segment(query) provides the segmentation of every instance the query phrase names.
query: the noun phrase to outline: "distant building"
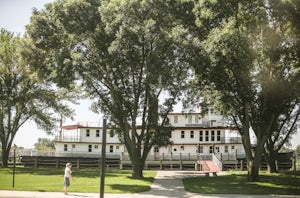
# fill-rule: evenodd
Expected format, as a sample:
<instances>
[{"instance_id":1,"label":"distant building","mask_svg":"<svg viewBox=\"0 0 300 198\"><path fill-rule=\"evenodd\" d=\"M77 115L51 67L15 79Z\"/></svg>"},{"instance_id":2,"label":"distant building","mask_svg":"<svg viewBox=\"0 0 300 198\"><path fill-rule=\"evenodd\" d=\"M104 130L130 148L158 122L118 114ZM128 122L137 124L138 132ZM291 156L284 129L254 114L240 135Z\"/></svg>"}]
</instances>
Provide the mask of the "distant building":
<instances>
[{"instance_id":1,"label":"distant building","mask_svg":"<svg viewBox=\"0 0 300 198\"><path fill-rule=\"evenodd\" d=\"M178 154L187 155L210 155L213 153L218 157L233 155L236 157L239 156L245 156L245 152L243 147L241 138L237 130L231 127L227 126L223 116L216 114L213 107L209 107L206 112L192 113L170 113L168 116L171 124L174 128L171 135L171 139L173 144L168 146L159 148L153 147L149 154L149 158L162 155ZM74 125L64 126L57 136L55 136L55 156L74 157L101 157L101 151L102 133L103 128L97 123L79 123ZM127 153L125 146L119 140L117 134L114 134L113 130L107 129L106 142L106 149L107 155L119 157L118 156Z\"/></svg>"}]
</instances>

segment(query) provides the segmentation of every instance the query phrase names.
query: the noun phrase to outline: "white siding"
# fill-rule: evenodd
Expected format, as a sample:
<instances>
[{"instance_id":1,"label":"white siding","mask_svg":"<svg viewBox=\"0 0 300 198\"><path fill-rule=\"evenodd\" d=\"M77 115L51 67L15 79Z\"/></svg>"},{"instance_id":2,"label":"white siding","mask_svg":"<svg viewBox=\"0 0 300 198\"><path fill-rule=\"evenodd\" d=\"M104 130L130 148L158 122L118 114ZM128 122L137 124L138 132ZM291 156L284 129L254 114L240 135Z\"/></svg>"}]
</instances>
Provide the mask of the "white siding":
<instances>
[{"instance_id":1,"label":"white siding","mask_svg":"<svg viewBox=\"0 0 300 198\"><path fill-rule=\"evenodd\" d=\"M183 153L198 154L200 147L203 154L209 154L213 147L216 153L229 154L244 154L244 149L241 143L237 143L236 140L240 137L237 131L224 127L223 117L216 114L210 109L207 114L202 117L201 113L183 114L176 113L168 115L170 122L176 129L171 133L171 139L174 144L157 149L153 148L149 153L153 155L167 154L178 154ZM69 154L92 155L97 155L101 154L102 145L101 145L103 133L102 127L83 127L81 126L72 131L72 138L59 137L55 144L57 154ZM107 129L106 140L107 143L106 148L107 153L119 154L126 151L125 146L118 141L118 136L109 129ZM66 143L68 150L65 152L64 147ZM200 139L200 131L202 131L202 142ZM227 146L228 150L229 151L225 152L225 147ZM87 129L89 132L89 136L87 136ZM98 130L99 136L96 136ZM220 134L218 137L218 130Z\"/></svg>"}]
</instances>

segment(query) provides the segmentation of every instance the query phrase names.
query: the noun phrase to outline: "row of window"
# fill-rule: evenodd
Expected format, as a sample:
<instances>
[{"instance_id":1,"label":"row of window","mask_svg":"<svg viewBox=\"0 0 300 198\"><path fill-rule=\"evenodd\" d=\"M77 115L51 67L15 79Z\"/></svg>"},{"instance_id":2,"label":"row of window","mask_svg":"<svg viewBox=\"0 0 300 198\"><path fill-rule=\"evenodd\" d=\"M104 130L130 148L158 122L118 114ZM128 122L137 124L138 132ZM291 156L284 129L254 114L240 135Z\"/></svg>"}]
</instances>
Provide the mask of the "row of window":
<instances>
[{"instance_id":1,"label":"row of window","mask_svg":"<svg viewBox=\"0 0 300 198\"><path fill-rule=\"evenodd\" d=\"M90 137L91 134L90 129L86 129L86 137ZM95 137L100 137L100 130L96 130ZM112 131L110 131L109 134L110 137L114 137L114 132Z\"/></svg>"},{"instance_id":2,"label":"row of window","mask_svg":"<svg viewBox=\"0 0 300 198\"><path fill-rule=\"evenodd\" d=\"M219 153L220 151L220 147L218 146L209 146L209 153ZM93 145L88 145L88 152L92 152L93 151L93 146L94 146L94 149L98 150L99 149L99 145ZM197 153L203 153L203 146L199 146L197 150ZM109 152L112 153L114 152L114 147L115 146L111 145L109 147ZM68 144L64 144L64 151L68 151ZM227 145L226 144L224 153L228 153L229 149ZM159 148L158 147L154 147L154 152L159 152ZM184 148L183 144L181 147L180 145L180 151L184 151L185 146ZM115 148L117 150L121 149L120 148L119 145L116 145ZM235 146L233 144L231 147L231 150L234 150L235 148ZM76 145L74 144L72 144L72 149L76 148ZM176 152L177 152L177 148L173 148L173 151Z\"/></svg>"},{"instance_id":3,"label":"row of window","mask_svg":"<svg viewBox=\"0 0 300 198\"><path fill-rule=\"evenodd\" d=\"M193 117L194 119L194 123L198 124L199 122L200 117L198 116L193 116L189 115L188 118L188 122L189 124L193 123ZM174 122L175 124L178 123L178 116L174 116Z\"/></svg>"},{"instance_id":4,"label":"row of window","mask_svg":"<svg viewBox=\"0 0 300 198\"><path fill-rule=\"evenodd\" d=\"M196 123L196 124L200 122L198 121L202 118L198 115L192 116L193 115L189 115L187 116L188 122L189 124L193 123L193 117L194 119L194 123ZM212 115L216 114L215 113L213 108L211 108L210 110L209 108L209 113ZM178 117L180 116L176 115L174 117L174 123L178 123ZM208 112L205 114L208 115Z\"/></svg>"},{"instance_id":5,"label":"row of window","mask_svg":"<svg viewBox=\"0 0 300 198\"><path fill-rule=\"evenodd\" d=\"M206 142L210 141L214 142L215 141L221 141L221 134L220 130L217 130L215 134L215 131L210 131L210 134L209 131L199 131L199 141L201 142L206 141ZM192 140L195 136L195 135L194 131L190 131L190 137ZM182 139L185 138L185 131L181 131L181 137Z\"/></svg>"},{"instance_id":6,"label":"row of window","mask_svg":"<svg viewBox=\"0 0 300 198\"><path fill-rule=\"evenodd\" d=\"M212 147L214 146L209 146L209 153L219 153L220 151L220 147L218 146ZM197 150L197 153L203 153L203 146L199 146ZM223 152L228 153L229 149L227 145L225 147L225 151ZM180 146L180 151L184 151L184 146L182 146L184 145ZM233 149L234 151L235 147L233 144L231 147L232 151ZM173 151L176 152L177 152L177 148L174 148ZM157 151L159 150L155 151L155 152L159 152Z\"/></svg>"},{"instance_id":7,"label":"row of window","mask_svg":"<svg viewBox=\"0 0 300 198\"><path fill-rule=\"evenodd\" d=\"M220 130L217 130L215 134L215 131L211 131L211 133L208 132L210 131L199 131L199 141L201 142L206 141L206 142L210 141L214 142L215 141L220 141L221 139L221 134ZM192 140L195 136L195 135L194 131L190 131L190 137ZM88 129L86 129L86 137L90 137L90 130ZM96 130L96 134L95 132L96 137L100 137L100 130ZM181 137L182 139L185 138L185 131L181 131ZM109 134L111 138L114 137L114 133L112 130Z\"/></svg>"},{"instance_id":8,"label":"row of window","mask_svg":"<svg viewBox=\"0 0 300 198\"><path fill-rule=\"evenodd\" d=\"M115 146L111 145L109 147L109 152L112 153L114 152L114 147ZM88 152L92 152L93 148L93 145L88 145ZM64 151L68 151L68 144L64 144ZM94 145L94 149L98 150L99 149L99 145ZM74 144L72 144L72 149L75 149L76 147L76 145ZM119 146L117 144L115 147L116 150L119 150Z\"/></svg>"}]
</instances>

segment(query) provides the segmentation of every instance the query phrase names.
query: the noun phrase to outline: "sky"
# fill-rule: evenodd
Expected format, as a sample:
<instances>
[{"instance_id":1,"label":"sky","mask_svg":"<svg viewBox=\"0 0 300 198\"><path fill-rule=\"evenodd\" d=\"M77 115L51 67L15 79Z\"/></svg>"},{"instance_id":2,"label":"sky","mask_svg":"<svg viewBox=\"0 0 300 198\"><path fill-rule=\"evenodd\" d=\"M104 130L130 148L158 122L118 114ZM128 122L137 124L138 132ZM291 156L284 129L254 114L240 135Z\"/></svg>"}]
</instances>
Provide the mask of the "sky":
<instances>
[{"instance_id":1,"label":"sky","mask_svg":"<svg viewBox=\"0 0 300 198\"><path fill-rule=\"evenodd\" d=\"M4 28L12 32L18 33L21 35L23 35L25 31L25 26L29 23L33 6L39 10L43 8L45 4L50 2L54 0L0 0L0 28ZM42 130L38 129L36 125L33 121L29 121L22 126L17 133L14 142L17 146L21 146L25 148L34 148L34 143L38 142L38 138L54 138L53 136L49 136ZM91 102L88 100L81 100L79 105L70 105L75 111L76 114L73 121L69 119L65 120L64 125L72 124L76 124L78 122L102 122L103 116L96 114L89 110ZM59 126L59 123L56 124Z\"/></svg>"},{"instance_id":2,"label":"sky","mask_svg":"<svg viewBox=\"0 0 300 198\"><path fill-rule=\"evenodd\" d=\"M4 28L12 32L18 33L23 35L25 31L25 26L29 23L33 6L39 10L43 8L45 4L54 1L52 0L0 0L0 28ZM14 142L17 146L21 146L25 148L34 148L34 144L38 141L38 138L51 138L52 140L53 136L49 136L43 131L37 128L37 127L33 121L29 121L22 126L19 130L14 140ZM81 100L79 105L74 105L70 106L75 110L74 120L67 119L63 124L67 125L70 124L74 124L78 122L102 122L102 115L96 114L89 110L91 102L88 100ZM292 143L292 147L295 148L300 144L300 131L298 127L298 131L297 135L293 136Z\"/></svg>"}]
</instances>

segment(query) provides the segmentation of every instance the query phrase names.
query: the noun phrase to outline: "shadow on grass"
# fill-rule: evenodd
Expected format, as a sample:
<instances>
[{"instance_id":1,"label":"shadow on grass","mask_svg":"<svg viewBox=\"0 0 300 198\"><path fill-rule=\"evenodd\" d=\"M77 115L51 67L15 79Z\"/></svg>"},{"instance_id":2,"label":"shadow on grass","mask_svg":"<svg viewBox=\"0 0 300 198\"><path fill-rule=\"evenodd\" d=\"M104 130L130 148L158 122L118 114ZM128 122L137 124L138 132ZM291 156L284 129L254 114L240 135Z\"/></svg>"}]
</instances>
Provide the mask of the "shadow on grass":
<instances>
[{"instance_id":1,"label":"shadow on grass","mask_svg":"<svg viewBox=\"0 0 300 198\"><path fill-rule=\"evenodd\" d=\"M111 187L110 188L116 191L119 191L123 193L135 193L148 191L152 188L148 185L142 185L138 184L140 185L126 184L112 184L107 186Z\"/></svg>"},{"instance_id":2,"label":"shadow on grass","mask_svg":"<svg viewBox=\"0 0 300 198\"><path fill-rule=\"evenodd\" d=\"M282 173L280 174L260 174L260 182L247 182L247 174L235 174L223 176L213 177L201 177L187 178L183 180L186 190L197 193L212 194L238 194L261 195L273 194L278 195L300 195L300 178L295 178L289 174Z\"/></svg>"},{"instance_id":3,"label":"shadow on grass","mask_svg":"<svg viewBox=\"0 0 300 198\"><path fill-rule=\"evenodd\" d=\"M60 168L59 169L51 168L32 168L20 167L16 167L15 174L20 174L41 175L49 176L50 175L55 176L55 175L59 176L63 176L64 174L64 169ZM76 169L72 168L73 175L74 177L93 178L99 178L100 174L100 170L96 169ZM106 170L105 173L105 177L109 177L111 178L115 177L119 178L122 177L130 179L133 179L131 175L132 175L132 171L130 170ZM13 168L0 168L0 174L9 175L13 174ZM148 181L153 182L154 178L155 177L145 176L146 177L140 180Z\"/></svg>"},{"instance_id":4,"label":"shadow on grass","mask_svg":"<svg viewBox=\"0 0 300 198\"><path fill-rule=\"evenodd\" d=\"M16 167L15 172L15 174L22 174L41 175L56 175L60 176L64 174L64 168L54 169L56 168L32 168L20 167ZM100 172L100 170L96 169L77 169L73 168L72 171L73 171L73 175L78 177L95 178L99 178ZM119 177L123 175L125 176L123 177L130 177L131 173L131 171L127 170L106 170L105 175L108 177ZM0 168L0 174L12 174L13 172L13 168Z\"/></svg>"}]
</instances>

